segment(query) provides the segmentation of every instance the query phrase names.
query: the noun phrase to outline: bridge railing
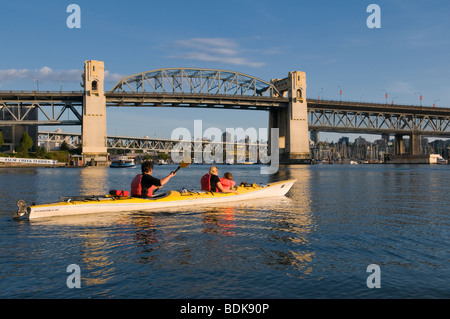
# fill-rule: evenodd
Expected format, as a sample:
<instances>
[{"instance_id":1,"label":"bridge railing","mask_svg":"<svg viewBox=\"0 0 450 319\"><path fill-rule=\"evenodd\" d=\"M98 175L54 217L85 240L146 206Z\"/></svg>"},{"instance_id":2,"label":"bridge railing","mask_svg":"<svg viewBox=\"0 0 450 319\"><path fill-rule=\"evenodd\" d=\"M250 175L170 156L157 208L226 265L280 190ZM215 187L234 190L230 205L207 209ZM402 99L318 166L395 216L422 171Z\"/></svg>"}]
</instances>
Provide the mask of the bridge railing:
<instances>
[{"instance_id":1,"label":"bridge railing","mask_svg":"<svg viewBox=\"0 0 450 319\"><path fill-rule=\"evenodd\" d=\"M32 90L0 90L0 94L46 94L83 94L84 91L81 90L77 91L54 91Z\"/></svg>"},{"instance_id":2,"label":"bridge railing","mask_svg":"<svg viewBox=\"0 0 450 319\"><path fill-rule=\"evenodd\" d=\"M288 98L281 97L277 96L272 97L270 96L261 96L239 95L235 95L215 93L198 93L176 92L141 92L113 91L115 92L109 91L111 92L105 92L105 97L147 97L158 97L163 96L172 97L170 96L179 97L198 98L203 96L212 98L217 97L221 97L229 99L248 99L275 100L283 102L287 102Z\"/></svg>"},{"instance_id":3,"label":"bridge railing","mask_svg":"<svg viewBox=\"0 0 450 319\"><path fill-rule=\"evenodd\" d=\"M357 106L371 106L378 107L382 106L387 107L412 108L411 107L415 108L428 110L433 109L439 110L440 109L447 111L449 111L450 107L436 107L424 105L412 104L394 104L390 103L370 102L366 102L354 100L330 100L316 99L308 98L306 102L313 104L319 104L342 105L347 105L351 104Z\"/></svg>"}]
</instances>

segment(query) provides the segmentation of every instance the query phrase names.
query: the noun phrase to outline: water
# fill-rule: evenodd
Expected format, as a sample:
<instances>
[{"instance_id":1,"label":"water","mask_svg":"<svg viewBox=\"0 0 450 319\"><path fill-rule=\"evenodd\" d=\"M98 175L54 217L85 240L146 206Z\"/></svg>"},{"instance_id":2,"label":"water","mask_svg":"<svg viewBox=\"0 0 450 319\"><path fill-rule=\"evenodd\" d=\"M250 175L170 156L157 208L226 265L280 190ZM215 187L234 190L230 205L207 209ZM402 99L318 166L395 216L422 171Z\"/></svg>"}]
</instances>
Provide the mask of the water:
<instances>
[{"instance_id":1,"label":"water","mask_svg":"<svg viewBox=\"0 0 450 319\"><path fill-rule=\"evenodd\" d=\"M450 166L442 165L325 165L281 167L277 174L270 176L259 174L259 166L249 165L219 166L219 172L232 171L236 181L264 183L291 178L298 180L287 197L205 207L188 207L184 209L117 213L75 217L60 217L28 221L13 221L12 216L18 199L39 203L55 201L59 196L101 194L113 189L127 189L138 169L84 168L0 168L0 298L263 298L267 299L336 298L449 298L450 258L449 250L450 202ZM199 186L199 177L207 171L208 166L191 166L181 170L164 188L169 189L193 188ZM67 284L67 266L77 264L81 271L81 288L68 289ZM368 288L366 282L369 275L366 268L371 264L379 265L381 288ZM154 177L165 177L175 166L155 166Z\"/></svg>"}]
</instances>

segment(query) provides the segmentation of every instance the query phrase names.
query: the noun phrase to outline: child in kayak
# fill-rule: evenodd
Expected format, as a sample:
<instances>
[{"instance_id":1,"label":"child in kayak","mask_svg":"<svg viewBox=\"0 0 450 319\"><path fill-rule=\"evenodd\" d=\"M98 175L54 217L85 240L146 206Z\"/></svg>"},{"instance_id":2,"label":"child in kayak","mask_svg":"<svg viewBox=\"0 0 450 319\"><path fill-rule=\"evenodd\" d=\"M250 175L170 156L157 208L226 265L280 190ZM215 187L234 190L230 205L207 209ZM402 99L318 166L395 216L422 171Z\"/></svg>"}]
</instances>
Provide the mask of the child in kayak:
<instances>
[{"instance_id":1,"label":"child in kayak","mask_svg":"<svg viewBox=\"0 0 450 319\"><path fill-rule=\"evenodd\" d=\"M220 178L220 181L222 185L225 189L231 189L235 186L236 182L234 180L233 182L233 177L231 173L229 172L225 172L223 178Z\"/></svg>"},{"instance_id":2,"label":"child in kayak","mask_svg":"<svg viewBox=\"0 0 450 319\"><path fill-rule=\"evenodd\" d=\"M216 192L221 192L228 193L232 192L236 194L237 196L238 192L236 190L228 189L224 188L218 176L218 170L216 166L211 166L210 171L209 169L209 174L205 174L201 179L201 184L202 190Z\"/></svg>"}]
</instances>

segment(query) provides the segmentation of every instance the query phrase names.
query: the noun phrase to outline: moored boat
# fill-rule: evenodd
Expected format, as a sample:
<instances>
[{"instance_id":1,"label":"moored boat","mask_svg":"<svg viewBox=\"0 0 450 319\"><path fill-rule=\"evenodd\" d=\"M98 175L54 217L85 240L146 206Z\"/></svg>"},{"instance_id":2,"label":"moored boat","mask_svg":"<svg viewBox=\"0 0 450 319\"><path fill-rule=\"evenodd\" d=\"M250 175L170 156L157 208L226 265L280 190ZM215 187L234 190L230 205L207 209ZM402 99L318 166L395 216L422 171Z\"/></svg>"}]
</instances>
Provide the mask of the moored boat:
<instances>
[{"instance_id":1,"label":"moored boat","mask_svg":"<svg viewBox=\"0 0 450 319\"><path fill-rule=\"evenodd\" d=\"M112 161L110 165L111 168L132 168L136 166L134 158L131 158L127 156L122 156L120 157L112 160Z\"/></svg>"},{"instance_id":2,"label":"moored boat","mask_svg":"<svg viewBox=\"0 0 450 319\"><path fill-rule=\"evenodd\" d=\"M175 207L183 207L191 205L199 205L240 201L244 201L262 198L284 196L292 187L296 180L287 180L263 185L249 185L239 186L237 190L239 194L229 193L219 193L193 190L171 191L157 195L151 198L139 198L133 197L112 195L61 197L61 201L47 204L31 205L27 205L22 199L17 202L18 208L14 215L14 219L31 219L47 217L77 215L97 213L117 212L126 211L141 211L164 208Z\"/></svg>"}]
</instances>

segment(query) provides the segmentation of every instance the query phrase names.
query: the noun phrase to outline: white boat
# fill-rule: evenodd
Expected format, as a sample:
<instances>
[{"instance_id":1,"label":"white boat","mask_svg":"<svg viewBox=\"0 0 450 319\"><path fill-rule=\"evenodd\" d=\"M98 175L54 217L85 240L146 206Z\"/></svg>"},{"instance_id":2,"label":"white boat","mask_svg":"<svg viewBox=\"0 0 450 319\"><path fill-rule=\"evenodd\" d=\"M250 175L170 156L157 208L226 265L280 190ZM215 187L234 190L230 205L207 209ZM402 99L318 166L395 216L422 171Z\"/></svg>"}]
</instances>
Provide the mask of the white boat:
<instances>
[{"instance_id":1,"label":"white boat","mask_svg":"<svg viewBox=\"0 0 450 319\"><path fill-rule=\"evenodd\" d=\"M436 159L436 163L439 164L448 164L448 161L443 158L442 156L438 156Z\"/></svg>"},{"instance_id":2,"label":"white boat","mask_svg":"<svg viewBox=\"0 0 450 319\"><path fill-rule=\"evenodd\" d=\"M263 185L247 185L237 187L238 194L232 193L217 193L213 192L185 190L181 191L171 191L149 198L141 198L111 195L62 197L61 201L53 203L36 205L27 205L22 199L17 202L18 208L14 215L14 219L31 219L47 217L76 215L111 212L152 210L161 208L184 207L191 205L208 205L218 203L224 203L240 201L248 201L253 199L284 196L292 187L296 180L287 180Z\"/></svg>"},{"instance_id":3,"label":"white boat","mask_svg":"<svg viewBox=\"0 0 450 319\"><path fill-rule=\"evenodd\" d=\"M115 159L113 159L110 165L111 168L132 168L136 166L134 158L131 158L127 156L122 156Z\"/></svg>"}]
</instances>

